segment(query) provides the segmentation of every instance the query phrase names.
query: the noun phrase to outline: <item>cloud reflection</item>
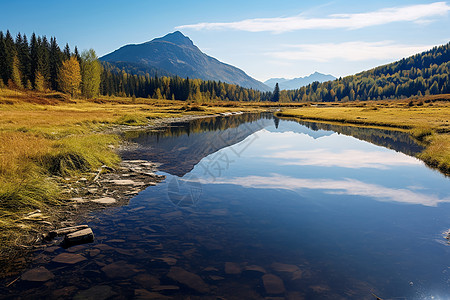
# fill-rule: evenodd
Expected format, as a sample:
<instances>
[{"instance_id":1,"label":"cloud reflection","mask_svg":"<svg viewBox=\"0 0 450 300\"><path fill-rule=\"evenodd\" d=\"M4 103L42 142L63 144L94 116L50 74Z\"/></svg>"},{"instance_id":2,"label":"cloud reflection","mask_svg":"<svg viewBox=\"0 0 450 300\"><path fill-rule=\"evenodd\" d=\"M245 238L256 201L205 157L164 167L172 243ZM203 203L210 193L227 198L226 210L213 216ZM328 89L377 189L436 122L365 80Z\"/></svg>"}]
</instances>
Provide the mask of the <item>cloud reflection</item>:
<instances>
[{"instance_id":1,"label":"cloud reflection","mask_svg":"<svg viewBox=\"0 0 450 300\"><path fill-rule=\"evenodd\" d=\"M450 203L450 198L441 198L435 195L422 193L406 189L399 189L386 187L375 184L365 183L358 180L352 179L332 180L334 179L307 179L297 178L275 174L271 174L271 176L248 176L244 177L224 178L218 179L212 182L205 181L204 179L202 183L209 184L231 184L241 186L246 188L283 189L297 191L304 189L317 190L321 190L325 193L329 194L362 196L372 198L379 201L387 201L411 204L418 204L426 206L436 206L440 203Z\"/></svg>"},{"instance_id":2,"label":"cloud reflection","mask_svg":"<svg viewBox=\"0 0 450 300\"><path fill-rule=\"evenodd\" d=\"M307 165L313 166L330 167L355 168L364 168L387 169L393 166L420 165L421 163L418 159L399 153L391 151L388 152L374 151L345 150L338 153L325 149L314 149L316 150L292 151L284 151L264 156L263 157L281 159L286 160L281 162L282 165L298 165L302 166Z\"/></svg>"}]
</instances>

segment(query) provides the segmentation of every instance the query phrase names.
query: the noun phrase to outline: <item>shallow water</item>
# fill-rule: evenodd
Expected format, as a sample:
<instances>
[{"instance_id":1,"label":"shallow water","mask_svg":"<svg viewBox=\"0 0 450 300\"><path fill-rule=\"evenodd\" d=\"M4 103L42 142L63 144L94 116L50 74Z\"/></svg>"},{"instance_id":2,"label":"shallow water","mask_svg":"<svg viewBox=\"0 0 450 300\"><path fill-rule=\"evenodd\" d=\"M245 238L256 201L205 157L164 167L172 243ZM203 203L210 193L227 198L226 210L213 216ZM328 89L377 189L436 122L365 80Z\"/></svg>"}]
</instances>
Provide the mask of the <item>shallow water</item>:
<instances>
[{"instance_id":1,"label":"shallow water","mask_svg":"<svg viewBox=\"0 0 450 300\"><path fill-rule=\"evenodd\" d=\"M6 298L69 298L84 299L95 294L95 299L120 298L164 299L162 295L176 299L261 299L272 296L288 299L374 299L372 293L383 299L447 299L450 294L450 249L441 233L450 228L450 181L438 172L430 169L411 155L420 152L421 147L413 143L406 134L382 130L363 129L279 120L269 116L243 115L194 121L189 124L178 124L164 131L128 133L128 137L142 146L123 155L127 158L149 159L161 163L160 172L168 177L164 182L142 192L126 206L97 213L89 224L97 237L94 243L64 249L56 247L37 252L30 268L46 267L55 277L41 284L19 280L9 288L0 290ZM85 260L72 264L64 264L52 260L63 253L78 254Z\"/></svg>"}]
</instances>

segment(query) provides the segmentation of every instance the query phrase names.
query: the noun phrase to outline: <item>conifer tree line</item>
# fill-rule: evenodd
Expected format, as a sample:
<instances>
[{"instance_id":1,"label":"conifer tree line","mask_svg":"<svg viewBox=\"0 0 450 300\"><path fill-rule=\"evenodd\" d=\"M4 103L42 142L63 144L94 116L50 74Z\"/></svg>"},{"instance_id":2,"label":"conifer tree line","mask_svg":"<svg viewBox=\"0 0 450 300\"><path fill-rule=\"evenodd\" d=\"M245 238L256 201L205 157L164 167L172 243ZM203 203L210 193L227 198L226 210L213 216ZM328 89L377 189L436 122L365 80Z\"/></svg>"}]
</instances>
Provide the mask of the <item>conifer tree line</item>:
<instances>
[{"instance_id":1,"label":"conifer tree line","mask_svg":"<svg viewBox=\"0 0 450 300\"><path fill-rule=\"evenodd\" d=\"M84 51L80 54L75 46L73 53L67 43L62 51L57 43L56 38L52 37L48 40L46 36L37 36L33 33L29 41L25 34L18 33L14 40L8 29L5 35L1 30L0 33L0 86L4 85L16 89L33 89L39 91L51 90L64 92L76 96L80 94L87 98L92 98L99 94L101 67L93 50Z\"/></svg>"},{"instance_id":2,"label":"conifer tree line","mask_svg":"<svg viewBox=\"0 0 450 300\"><path fill-rule=\"evenodd\" d=\"M175 100L180 100L184 101L188 100L203 101L264 101L270 98L270 93L241 87L237 85L216 81L207 81L199 79L182 78L177 76L173 77L163 76L159 78L157 74L153 76L149 74L143 75L132 75L108 63L103 63L103 70L101 80L101 94L108 96L114 95L120 96Z\"/></svg>"},{"instance_id":3,"label":"conifer tree line","mask_svg":"<svg viewBox=\"0 0 450 300\"><path fill-rule=\"evenodd\" d=\"M296 90L285 91L281 91L280 96L280 101L320 101L324 102L341 101L368 100L399 99L413 96L417 96L441 94L450 94L450 42L448 44L434 48L430 50L393 63L382 66L350 76L322 83L314 82L309 85Z\"/></svg>"}]
</instances>

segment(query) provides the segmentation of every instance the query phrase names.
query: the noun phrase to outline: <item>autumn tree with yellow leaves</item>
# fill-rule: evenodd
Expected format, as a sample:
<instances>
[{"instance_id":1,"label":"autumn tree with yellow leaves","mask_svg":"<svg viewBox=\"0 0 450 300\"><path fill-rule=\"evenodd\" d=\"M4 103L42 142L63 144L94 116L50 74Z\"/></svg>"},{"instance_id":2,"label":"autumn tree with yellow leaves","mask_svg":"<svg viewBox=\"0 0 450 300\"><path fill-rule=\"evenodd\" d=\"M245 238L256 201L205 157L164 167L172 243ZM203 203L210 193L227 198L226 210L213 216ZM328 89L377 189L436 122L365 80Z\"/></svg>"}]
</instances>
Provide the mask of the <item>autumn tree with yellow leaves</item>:
<instances>
[{"instance_id":1,"label":"autumn tree with yellow leaves","mask_svg":"<svg viewBox=\"0 0 450 300\"><path fill-rule=\"evenodd\" d=\"M75 56L72 56L71 58L63 62L61 67L59 70L58 82L60 88L63 92L68 93L74 98L79 92L81 81L81 75L79 62Z\"/></svg>"}]
</instances>

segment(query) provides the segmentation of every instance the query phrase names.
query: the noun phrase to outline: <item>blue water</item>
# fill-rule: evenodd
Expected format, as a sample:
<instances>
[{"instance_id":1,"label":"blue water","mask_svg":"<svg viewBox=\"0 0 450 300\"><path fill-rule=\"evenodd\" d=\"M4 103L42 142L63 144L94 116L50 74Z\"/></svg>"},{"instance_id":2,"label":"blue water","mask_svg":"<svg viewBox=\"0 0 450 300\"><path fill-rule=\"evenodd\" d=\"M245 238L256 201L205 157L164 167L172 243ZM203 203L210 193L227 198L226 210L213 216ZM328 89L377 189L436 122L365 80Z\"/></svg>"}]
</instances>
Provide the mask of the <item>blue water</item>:
<instances>
[{"instance_id":1,"label":"blue water","mask_svg":"<svg viewBox=\"0 0 450 300\"><path fill-rule=\"evenodd\" d=\"M258 299L272 296L287 299L374 299L373 294L383 299L450 299L450 249L442 233L450 228L450 181L440 173L427 167L414 157L346 135L289 121L265 118L245 120L227 128L196 124L196 130L186 130L186 126L159 133L146 133L134 140L143 144L139 151L124 154L134 158L143 157L161 162L161 174L168 176L162 184L149 188L131 200L129 205L98 213L90 224L96 235L95 243L82 246L78 251L90 259L68 269L51 262L42 264L57 276L50 283L40 286L17 285L22 290L14 295L54 296L54 291L73 286L66 297L71 298L92 287L106 285L114 291L113 297L132 298L141 295L143 289L177 299ZM168 272L174 265L199 276L210 288L207 293L201 293L169 277ZM249 265L255 265L280 278L284 286L284 292L269 294L262 279L264 273L245 270ZM135 268L128 277L106 276L102 266L116 262ZM401 139L403 150L408 143L417 148L404 134L379 131L384 141L394 138L386 146L395 149ZM146 287L139 278L143 273L160 279L160 286ZM93 258L88 255L99 243L112 246ZM235 274L225 273L226 262L239 266L241 270ZM160 259L169 257L176 260L171 266ZM280 270L279 264L289 264L291 271ZM179 287L166 290L159 287L168 285ZM59 249L49 257L67 250ZM177 153L183 153L177 161Z\"/></svg>"}]
</instances>

